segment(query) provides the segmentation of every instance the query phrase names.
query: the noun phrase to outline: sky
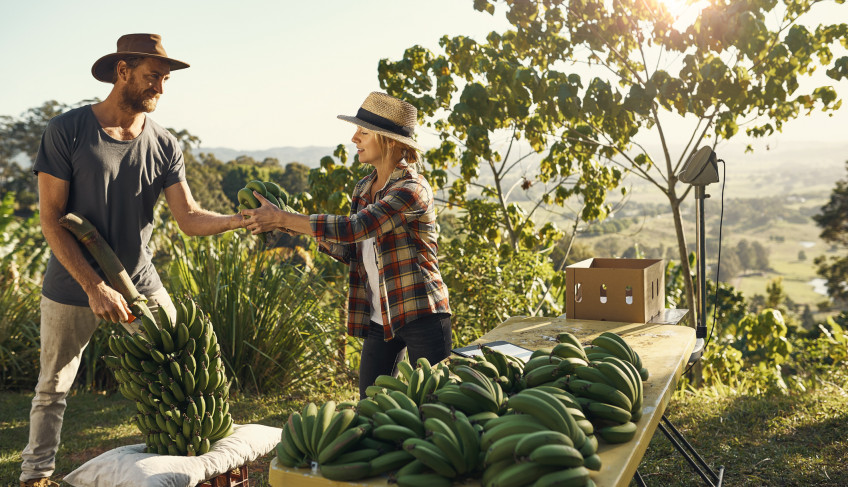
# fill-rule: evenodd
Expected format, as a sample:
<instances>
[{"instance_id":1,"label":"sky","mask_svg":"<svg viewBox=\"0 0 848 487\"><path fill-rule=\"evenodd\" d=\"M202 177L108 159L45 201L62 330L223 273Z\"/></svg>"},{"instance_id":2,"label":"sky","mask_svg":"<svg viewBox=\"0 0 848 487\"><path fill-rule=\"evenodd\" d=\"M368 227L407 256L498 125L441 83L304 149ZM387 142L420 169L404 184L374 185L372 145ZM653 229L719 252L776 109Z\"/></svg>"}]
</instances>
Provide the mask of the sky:
<instances>
[{"instance_id":1,"label":"sky","mask_svg":"<svg viewBox=\"0 0 848 487\"><path fill-rule=\"evenodd\" d=\"M436 51L442 35L466 35L482 41L490 30L503 31L510 26L500 12L493 16L473 10L473 0L344 0L306 1L208 0L125 2L46 0L32 1L0 0L0 61L4 74L0 91L0 115L16 116L51 99L70 105L92 97L106 98L111 85L96 81L90 74L91 64L100 57L115 50L117 38L127 32L152 32L161 34L169 56L192 64L189 69L174 72L152 117L163 126L187 130L201 139L203 147L226 147L244 151L286 146L332 146L350 141L352 126L335 118L339 114L354 114L368 93L379 89L377 67L380 58L399 59L406 48L418 44ZM848 106L832 118L819 114L789 123L782 134L758 144L777 146L802 141L844 139L848 120ZM830 6L817 14L822 20L848 22L848 5ZM848 94L848 83L824 79L843 95ZM672 4L683 0L664 0Z\"/></svg>"}]
</instances>

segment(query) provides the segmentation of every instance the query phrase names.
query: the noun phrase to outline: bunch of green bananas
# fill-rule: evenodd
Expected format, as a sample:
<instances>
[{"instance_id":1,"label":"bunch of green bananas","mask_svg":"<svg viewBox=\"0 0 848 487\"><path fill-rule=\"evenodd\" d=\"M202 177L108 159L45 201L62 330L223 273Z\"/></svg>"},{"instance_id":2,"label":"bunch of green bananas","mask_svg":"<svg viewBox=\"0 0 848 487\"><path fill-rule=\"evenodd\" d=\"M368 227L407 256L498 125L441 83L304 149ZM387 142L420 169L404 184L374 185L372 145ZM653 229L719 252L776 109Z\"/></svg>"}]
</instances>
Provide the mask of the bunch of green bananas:
<instances>
[{"instance_id":1,"label":"bunch of green bananas","mask_svg":"<svg viewBox=\"0 0 848 487\"><path fill-rule=\"evenodd\" d=\"M408 422L410 414L420 423L417 407L408 397L404 402L405 409L399 407L388 395L380 394L378 399L385 409L372 412L378 419L374 420L357 412L356 404L328 402L319 407L313 403L308 403L301 412L291 414L283 429L281 442L277 445L277 459L284 465L291 468L306 467L314 463L318 464L323 477L338 481L352 481L397 469L414 460L413 456L399 448L402 440L400 425L389 418L394 418L415 428L415 422ZM423 436L423 424L420 431ZM406 414L396 414L401 411Z\"/></svg>"},{"instance_id":2,"label":"bunch of green bananas","mask_svg":"<svg viewBox=\"0 0 848 487\"><path fill-rule=\"evenodd\" d=\"M481 438L485 469L482 476L482 487L539 485L546 486L557 485L576 486L593 485L588 470L599 470L601 466L600 458L597 454L598 443L595 437L581 426L571 411L581 411L574 397L553 386L542 386L524 390L508 398L508 405L511 412L486 423L484 432Z\"/></svg>"},{"instance_id":3,"label":"bunch of green bananas","mask_svg":"<svg viewBox=\"0 0 848 487\"><path fill-rule=\"evenodd\" d=\"M636 366L632 362L636 352L617 334L605 332L593 341L596 347L606 344L605 350L615 351L615 354L609 353L600 354L596 352L590 353L592 359L587 365L575 367L574 375L569 377L566 387L576 396L587 416L596 427L598 436L610 443L622 443L631 440L637 431L635 421L639 420L642 414L643 394L642 378Z\"/></svg>"},{"instance_id":4,"label":"bunch of green bananas","mask_svg":"<svg viewBox=\"0 0 848 487\"><path fill-rule=\"evenodd\" d=\"M290 195L277 184L271 181L264 181L254 180L247 183L245 187L238 191L237 198L239 203L238 208L239 211L246 209L254 209L260 206L259 200L254 196L253 191L255 191L264 197L271 203L279 208L289 212L299 212L303 211L303 202L313 199L308 192L304 192ZM266 232L258 235L263 244L267 238Z\"/></svg>"},{"instance_id":5,"label":"bunch of green bananas","mask_svg":"<svg viewBox=\"0 0 848 487\"><path fill-rule=\"evenodd\" d=\"M558 336L559 343L551 349L541 349L534 351L524 368L524 381L527 387L536 387L542 385L551 385L561 387L563 383L562 379L573 374L576 367L588 365L588 359L580 342L574 335L564 332Z\"/></svg>"},{"instance_id":6,"label":"bunch of green bananas","mask_svg":"<svg viewBox=\"0 0 848 487\"><path fill-rule=\"evenodd\" d=\"M422 357L417 360L415 368L406 360L398 363L399 378L388 375L381 375L376 378L374 384L366 388L366 395L371 398L376 394L391 391L397 391L402 393L419 405L432 400L435 392L452 381L458 381L457 377L453 377L447 364L443 361L431 366L427 358Z\"/></svg>"},{"instance_id":7,"label":"bunch of green bananas","mask_svg":"<svg viewBox=\"0 0 848 487\"><path fill-rule=\"evenodd\" d=\"M452 367L452 372L461 379L459 383L449 383L435 392L439 402L456 409L472 417L482 419L499 415L505 412L507 395L499 382L488 377L476 369L466 365L457 365Z\"/></svg>"},{"instance_id":8,"label":"bunch of green bananas","mask_svg":"<svg viewBox=\"0 0 848 487\"><path fill-rule=\"evenodd\" d=\"M522 380L524 373L524 363L518 359L486 346L480 346L482 354L468 358L464 357L452 357L450 361L452 367L466 365L480 372L489 378L496 381L507 394L513 394L526 387L526 382Z\"/></svg>"},{"instance_id":9,"label":"bunch of green bananas","mask_svg":"<svg viewBox=\"0 0 848 487\"><path fill-rule=\"evenodd\" d=\"M591 345L585 348L589 360L596 361L611 356L613 356L631 363L638 371L642 381L647 381L649 377L649 371L643 365L641 358L637 352L631 347L617 334L610 332L604 332L594 339Z\"/></svg>"},{"instance_id":10,"label":"bunch of green bananas","mask_svg":"<svg viewBox=\"0 0 848 487\"><path fill-rule=\"evenodd\" d=\"M480 439L479 432L482 428L475 427L470 420L462 412L450 409L444 405L436 403L426 403L420 407L422 423L426 438L411 437L403 441L403 450L408 452L415 458L404 466L398 469L394 477L399 487L414 487L425 486L429 487L450 486L455 479L479 477L481 470Z\"/></svg>"},{"instance_id":11,"label":"bunch of green bananas","mask_svg":"<svg viewBox=\"0 0 848 487\"><path fill-rule=\"evenodd\" d=\"M588 472L601 469L597 435L608 442L623 442L633 437L642 406L642 386L637 366L638 355L617 334L605 333L596 338L588 352L573 334L561 333L554 348L536 350L526 364L484 346L480 357L456 358L433 365L421 358L414 366L406 361L399 363L399 377L381 375L366 390L366 397L355 404L307 404L302 412L290 415L277 451L280 463L292 468L318 463L322 474L330 480L351 481L387 473L401 487L443 487L465 478L482 478L483 487L538 485L594 486Z\"/></svg>"},{"instance_id":12,"label":"bunch of green bananas","mask_svg":"<svg viewBox=\"0 0 848 487\"><path fill-rule=\"evenodd\" d=\"M150 453L193 456L206 453L214 442L231 434L234 429L228 401L229 388L221 359L220 347L210 322L199 311L194 301L188 299L187 303L176 301L177 318L174 324L161 307L158 312L161 328L151 319L145 316L141 317L141 332L133 335L114 335L109 338L109 347L114 355L103 356L105 363L112 369L122 394L135 402L138 412L133 420L146 439L146 451Z\"/></svg>"}]
</instances>

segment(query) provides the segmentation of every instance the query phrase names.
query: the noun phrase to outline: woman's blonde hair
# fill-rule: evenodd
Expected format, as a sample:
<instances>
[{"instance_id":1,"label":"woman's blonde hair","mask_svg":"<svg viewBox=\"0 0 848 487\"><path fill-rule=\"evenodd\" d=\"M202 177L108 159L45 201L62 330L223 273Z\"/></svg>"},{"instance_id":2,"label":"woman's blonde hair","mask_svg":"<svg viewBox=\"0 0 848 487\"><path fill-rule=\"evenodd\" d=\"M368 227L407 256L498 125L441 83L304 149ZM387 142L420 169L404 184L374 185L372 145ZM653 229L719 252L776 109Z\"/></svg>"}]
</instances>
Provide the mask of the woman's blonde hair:
<instances>
[{"instance_id":1,"label":"woman's blonde hair","mask_svg":"<svg viewBox=\"0 0 848 487\"><path fill-rule=\"evenodd\" d=\"M418 152L410 146L402 142L393 139L379 133L375 133L376 140L380 147L382 155L384 159L390 154L392 145L400 150L402 159L406 161L409 165L415 166L419 171L421 168L421 161Z\"/></svg>"}]
</instances>

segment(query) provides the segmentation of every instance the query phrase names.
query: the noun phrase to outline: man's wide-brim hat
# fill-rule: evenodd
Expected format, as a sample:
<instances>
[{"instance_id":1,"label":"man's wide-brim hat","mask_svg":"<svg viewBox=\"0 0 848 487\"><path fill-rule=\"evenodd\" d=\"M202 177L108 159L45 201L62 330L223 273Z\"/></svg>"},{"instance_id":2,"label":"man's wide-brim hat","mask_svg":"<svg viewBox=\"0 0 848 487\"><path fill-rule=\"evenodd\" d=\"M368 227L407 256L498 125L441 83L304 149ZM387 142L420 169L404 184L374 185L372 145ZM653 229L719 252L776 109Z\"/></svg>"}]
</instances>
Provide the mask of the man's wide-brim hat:
<instances>
[{"instance_id":1,"label":"man's wide-brim hat","mask_svg":"<svg viewBox=\"0 0 848 487\"><path fill-rule=\"evenodd\" d=\"M421 147L413 138L415 128L417 124L417 109L411 104L381 92L372 92L364 101L355 116L338 115L338 118L389 138L406 144L418 151L424 151Z\"/></svg>"},{"instance_id":2,"label":"man's wide-brim hat","mask_svg":"<svg viewBox=\"0 0 848 487\"><path fill-rule=\"evenodd\" d=\"M98 80L103 82L112 83L115 64L120 60L136 56L157 58L168 62L172 71L189 67L189 64L168 57L161 41L161 36L156 34L128 34L120 37L117 42L117 51L106 55L97 60L92 67L92 75Z\"/></svg>"}]
</instances>

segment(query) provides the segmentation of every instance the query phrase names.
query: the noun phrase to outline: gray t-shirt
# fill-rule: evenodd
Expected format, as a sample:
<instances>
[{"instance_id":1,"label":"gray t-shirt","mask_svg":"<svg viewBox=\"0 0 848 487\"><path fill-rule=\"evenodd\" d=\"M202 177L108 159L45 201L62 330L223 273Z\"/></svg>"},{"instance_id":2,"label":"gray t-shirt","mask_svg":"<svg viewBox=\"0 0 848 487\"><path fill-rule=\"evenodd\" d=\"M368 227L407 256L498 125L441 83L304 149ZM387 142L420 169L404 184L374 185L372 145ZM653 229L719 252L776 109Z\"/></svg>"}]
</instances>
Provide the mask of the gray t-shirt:
<instances>
[{"instance_id":1,"label":"gray t-shirt","mask_svg":"<svg viewBox=\"0 0 848 487\"><path fill-rule=\"evenodd\" d=\"M77 212L91 222L116 254L139 292L147 296L163 287L151 260L152 253L148 246L152 234L155 203L164 188L185 180L184 160L178 141L172 134L147 117L141 134L131 141L115 140L102 129L91 108L87 105L67 112L52 119L45 130L33 169L33 173L43 172L70 182L66 212ZM88 298L81 287L52 254L46 269L42 291L43 296L62 304L88 306ZM80 245L89 263L105 279L98 265L84 247Z\"/></svg>"}]
</instances>

